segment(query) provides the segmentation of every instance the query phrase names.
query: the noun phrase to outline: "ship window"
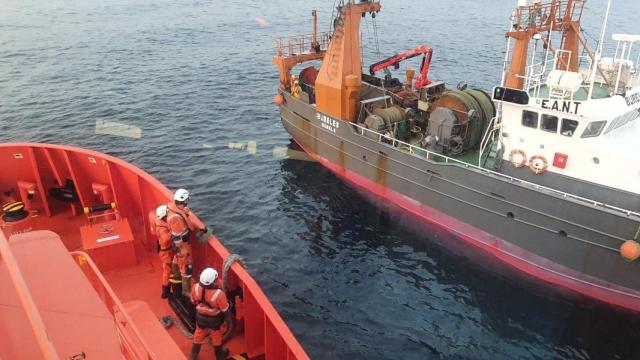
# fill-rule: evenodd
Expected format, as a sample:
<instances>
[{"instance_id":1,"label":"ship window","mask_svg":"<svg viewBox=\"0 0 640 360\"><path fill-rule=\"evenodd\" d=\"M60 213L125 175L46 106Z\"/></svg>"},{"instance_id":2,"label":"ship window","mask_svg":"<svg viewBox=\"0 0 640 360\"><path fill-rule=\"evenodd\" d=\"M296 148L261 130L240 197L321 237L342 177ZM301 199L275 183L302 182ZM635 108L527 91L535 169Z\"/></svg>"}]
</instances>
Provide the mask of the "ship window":
<instances>
[{"instance_id":1,"label":"ship window","mask_svg":"<svg viewBox=\"0 0 640 360\"><path fill-rule=\"evenodd\" d=\"M562 119L562 124L560 132L562 135L570 137L573 136L574 133L578 126L578 121L569 119Z\"/></svg>"},{"instance_id":2,"label":"ship window","mask_svg":"<svg viewBox=\"0 0 640 360\"><path fill-rule=\"evenodd\" d=\"M588 124L583 133L581 137L583 138L594 137L599 136L605 126L606 122L607 121L593 121Z\"/></svg>"},{"instance_id":3,"label":"ship window","mask_svg":"<svg viewBox=\"0 0 640 360\"><path fill-rule=\"evenodd\" d=\"M546 114L543 114L540 128L543 130L556 133L558 128L558 124L559 120L557 116L550 115Z\"/></svg>"},{"instance_id":4,"label":"ship window","mask_svg":"<svg viewBox=\"0 0 640 360\"><path fill-rule=\"evenodd\" d=\"M538 113L536 112L531 111L523 110L522 119L522 125L528 127L537 128L538 120Z\"/></svg>"}]
</instances>

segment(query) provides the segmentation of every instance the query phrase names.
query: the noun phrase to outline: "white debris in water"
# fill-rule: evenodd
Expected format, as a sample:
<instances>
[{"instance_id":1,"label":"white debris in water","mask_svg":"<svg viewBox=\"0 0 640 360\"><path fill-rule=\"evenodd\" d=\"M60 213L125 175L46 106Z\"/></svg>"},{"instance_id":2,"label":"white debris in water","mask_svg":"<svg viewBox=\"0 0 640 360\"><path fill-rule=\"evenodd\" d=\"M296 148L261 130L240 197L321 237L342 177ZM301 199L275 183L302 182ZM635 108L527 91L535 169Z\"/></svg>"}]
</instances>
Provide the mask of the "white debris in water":
<instances>
[{"instance_id":1,"label":"white debris in water","mask_svg":"<svg viewBox=\"0 0 640 360\"><path fill-rule=\"evenodd\" d=\"M247 144L247 152L252 155L257 153L257 145L256 141L249 141Z\"/></svg>"},{"instance_id":2,"label":"white debris in water","mask_svg":"<svg viewBox=\"0 0 640 360\"><path fill-rule=\"evenodd\" d=\"M304 161L315 162L316 160L306 153L302 151L293 150L286 147L274 147L273 152L272 150L273 157L278 158L285 158L299 160Z\"/></svg>"},{"instance_id":3,"label":"white debris in water","mask_svg":"<svg viewBox=\"0 0 640 360\"><path fill-rule=\"evenodd\" d=\"M203 143L202 148L213 148L213 145L209 144L204 144Z\"/></svg>"},{"instance_id":4,"label":"white debris in water","mask_svg":"<svg viewBox=\"0 0 640 360\"><path fill-rule=\"evenodd\" d=\"M240 143L231 142L228 146L229 149L238 150L242 150L245 148L245 144L244 143Z\"/></svg>"},{"instance_id":5,"label":"white debris in water","mask_svg":"<svg viewBox=\"0 0 640 360\"><path fill-rule=\"evenodd\" d=\"M259 25L264 26L268 25L269 23L267 19L263 17L259 16L255 18L255 20Z\"/></svg>"},{"instance_id":6,"label":"white debris in water","mask_svg":"<svg viewBox=\"0 0 640 360\"><path fill-rule=\"evenodd\" d=\"M274 147L273 152L273 157L278 158L283 158L287 157L287 151L288 149L284 147Z\"/></svg>"},{"instance_id":7,"label":"white debris in water","mask_svg":"<svg viewBox=\"0 0 640 360\"><path fill-rule=\"evenodd\" d=\"M142 136L142 131L139 127L131 125L124 124L103 119L96 119L95 134L106 135L110 135L140 139Z\"/></svg>"}]
</instances>

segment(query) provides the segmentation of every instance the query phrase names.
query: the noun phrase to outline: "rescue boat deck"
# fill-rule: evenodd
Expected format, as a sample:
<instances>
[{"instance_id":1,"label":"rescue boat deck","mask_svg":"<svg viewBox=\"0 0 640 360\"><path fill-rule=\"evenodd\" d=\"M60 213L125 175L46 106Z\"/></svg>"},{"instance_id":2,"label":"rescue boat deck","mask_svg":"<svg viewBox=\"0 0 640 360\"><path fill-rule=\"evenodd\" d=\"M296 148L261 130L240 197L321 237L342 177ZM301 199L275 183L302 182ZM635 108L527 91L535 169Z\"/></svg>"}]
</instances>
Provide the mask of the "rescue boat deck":
<instances>
[{"instance_id":1,"label":"rescue boat deck","mask_svg":"<svg viewBox=\"0 0 640 360\"><path fill-rule=\"evenodd\" d=\"M109 285L115 292L120 301L129 309L129 305L148 305L154 316L150 317L146 311L137 311L130 313L138 328L158 330L161 326L160 317L170 315L175 321L179 321L166 300L160 297L162 271L159 257L155 251L148 251L141 246L141 242L134 241L134 246L136 263L131 265L102 272ZM31 231L38 230L48 230L57 234L68 251L87 251L82 245L80 228L88 224L87 219L80 215L72 215L71 210L60 212L50 217L42 216L34 216L31 220ZM192 341L174 324L170 328L162 330L167 332L186 357L190 352ZM231 355L243 353L244 338L241 332L236 331L234 335L225 345L230 351ZM204 346L200 354L200 358L211 358L215 357L212 346Z\"/></svg>"},{"instance_id":2,"label":"rescue boat deck","mask_svg":"<svg viewBox=\"0 0 640 360\"><path fill-rule=\"evenodd\" d=\"M161 286L160 280L162 271L159 258L155 252L144 252L136 265L107 272L105 276L111 286L123 303L139 300L144 301L151 309L156 319L133 319L137 322L154 320L159 326L161 317L170 315L178 322L177 317L165 299L160 298ZM185 355L189 354L192 343L191 339L181 332L175 324L166 330ZM236 332L233 337L224 345L230 350L230 356L243 353L243 347L244 341L243 334ZM199 356L202 359L215 358L212 346L203 346Z\"/></svg>"},{"instance_id":3,"label":"rescue boat deck","mask_svg":"<svg viewBox=\"0 0 640 360\"><path fill-rule=\"evenodd\" d=\"M89 341L99 342L102 336L118 339L115 343L120 356L99 356L94 358L176 359L185 358L193 342L175 326L165 329L160 322L161 317L171 315L179 322L167 300L161 298L161 273L160 260L156 252L156 237L149 231L149 216L158 205L171 201L171 192L150 175L117 158L83 149L47 144L0 144L0 162L9 170L0 174L0 189L4 202L12 206L4 210L0 222L0 281L6 296L0 298L0 333L11 333L11 326L4 326L15 320L14 311L23 314L22 319L29 318L29 322L22 321L24 337L31 339L30 358L41 354L45 358L68 358L71 350L91 348L93 354L101 352ZM227 290L234 296L235 312L234 329L225 345L233 356L246 354L246 358L309 359L304 351L259 287L239 263L231 263L227 272ZM74 326L73 321L61 326L47 318L51 310L47 304L57 304L60 313L74 315L80 307L73 305L88 298L112 327L83 331L84 337L78 337L64 327ZM192 257L195 275L208 266L222 271L223 262L231 256L215 236L211 235L201 243L192 242ZM0 358L21 358L22 336L13 334L0 340L0 350L15 349L10 354L0 353ZM57 244L56 258L38 247L25 253L19 246L26 239L30 243ZM199 358L214 358L212 346L203 346ZM73 280L85 291L76 296ZM57 264L66 264L64 275ZM86 345L80 344L80 338L88 338ZM48 334L55 333L57 337L53 342Z\"/></svg>"}]
</instances>

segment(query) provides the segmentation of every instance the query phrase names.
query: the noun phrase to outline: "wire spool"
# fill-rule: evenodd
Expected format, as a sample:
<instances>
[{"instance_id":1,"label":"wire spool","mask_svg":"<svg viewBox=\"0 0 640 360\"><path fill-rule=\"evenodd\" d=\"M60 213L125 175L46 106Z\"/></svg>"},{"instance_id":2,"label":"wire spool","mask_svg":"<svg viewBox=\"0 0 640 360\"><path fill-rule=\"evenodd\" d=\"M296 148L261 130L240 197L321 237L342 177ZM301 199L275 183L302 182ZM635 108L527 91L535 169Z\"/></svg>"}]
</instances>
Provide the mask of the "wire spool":
<instances>
[{"instance_id":1,"label":"wire spool","mask_svg":"<svg viewBox=\"0 0 640 360\"><path fill-rule=\"evenodd\" d=\"M438 99L433 102L430 113L433 113L437 108L442 107L453 110L460 123L467 126L466 135L463 144L463 151L471 149L479 142L482 135L483 122L483 112L482 108L474 96L461 90L445 91ZM474 119L470 115L474 113L479 115Z\"/></svg>"},{"instance_id":2,"label":"wire spool","mask_svg":"<svg viewBox=\"0 0 640 360\"><path fill-rule=\"evenodd\" d=\"M404 120L404 113L403 109L397 106L392 106L387 108L375 108L372 112L376 115L380 116L386 122L388 127L392 126L391 125Z\"/></svg>"},{"instance_id":3,"label":"wire spool","mask_svg":"<svg viewBox=\"0 0 640 360\"><path fill-rule=\"evenodd\" d=\"M496 112L494 104L490 96L485 92L481 90L477 89L466 89L464 91L474 97L480 106L483 112L481 133L479 140L480 142L485 133L489 123L491 119L495 116Z\"/></svg>"},{"instance_id":4,"label":"wire spool","mask_svg":"<svg viewBox=\"0 0 640 360\"><path fill-rule=\"evenodd\" d=\"M474 97L480 106L482 110L483 116L485 123L485 125L489 123L487 122L494 117L496 112L494 104L491 98L487 93L482 90L478 89L467 89L463 91Z\"/></svg>"}]
</instances>

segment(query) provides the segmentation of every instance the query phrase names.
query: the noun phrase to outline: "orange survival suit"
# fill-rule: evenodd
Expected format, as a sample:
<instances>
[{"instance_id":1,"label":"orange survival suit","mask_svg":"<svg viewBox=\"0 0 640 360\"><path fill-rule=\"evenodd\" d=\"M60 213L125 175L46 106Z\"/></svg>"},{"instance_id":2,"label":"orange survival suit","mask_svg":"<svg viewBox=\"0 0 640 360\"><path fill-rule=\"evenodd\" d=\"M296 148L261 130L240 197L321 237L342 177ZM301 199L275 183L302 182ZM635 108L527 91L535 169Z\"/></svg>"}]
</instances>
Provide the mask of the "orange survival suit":
<instances>
[{"instance_id":1,"label":"orange survival suit","mask_svg":"<svg viewBox=\"0 0 640 360\"><path fill-rule=\"evenodd\" d=\"M196 329L193 336L193 343L197 346L198 352L200 345L205 343L207 337L211 335L211 340L216 354L216 358L220 359L223 358L222 340L227 328L227 324L225 318L229 309L229 304L225 292L218 287L204 287L199 283L195 283L191 290L191 301L196 307Z\"/></svg>"},{"instance_id":2,"label":"orange survival suit","mask_svg":"<svg viewBox=\"0 0 640 360\"><path fill-rule=\"evenodd\" d=\"M167 221L171 234L171 238L176 246L176 253L173 260L174 263L178 264L182 276L187 275L187 265L191 264L190 254L191 252L191 248L188 244L190 233L197 230L205 231L206 228L195 216L191 217L191 210L187 207L179 207L173 202L169 202L167 205Z\"/></svg>"},{"instance_id":3,"label":"orange survival suit","mask_svg":"<svg viewBox=\"0 0 640 360\"><path fill-rule=\"evenodd\" d=\"M173 244L170 229L168 223L164 220L160 218L155 218L155 234L158 239L158 251L161 262L162 270L162 284L163 288L169 286L169 280L171 273L171 264L175 253L173 249Z\"/></svg>"}]
</instances>

